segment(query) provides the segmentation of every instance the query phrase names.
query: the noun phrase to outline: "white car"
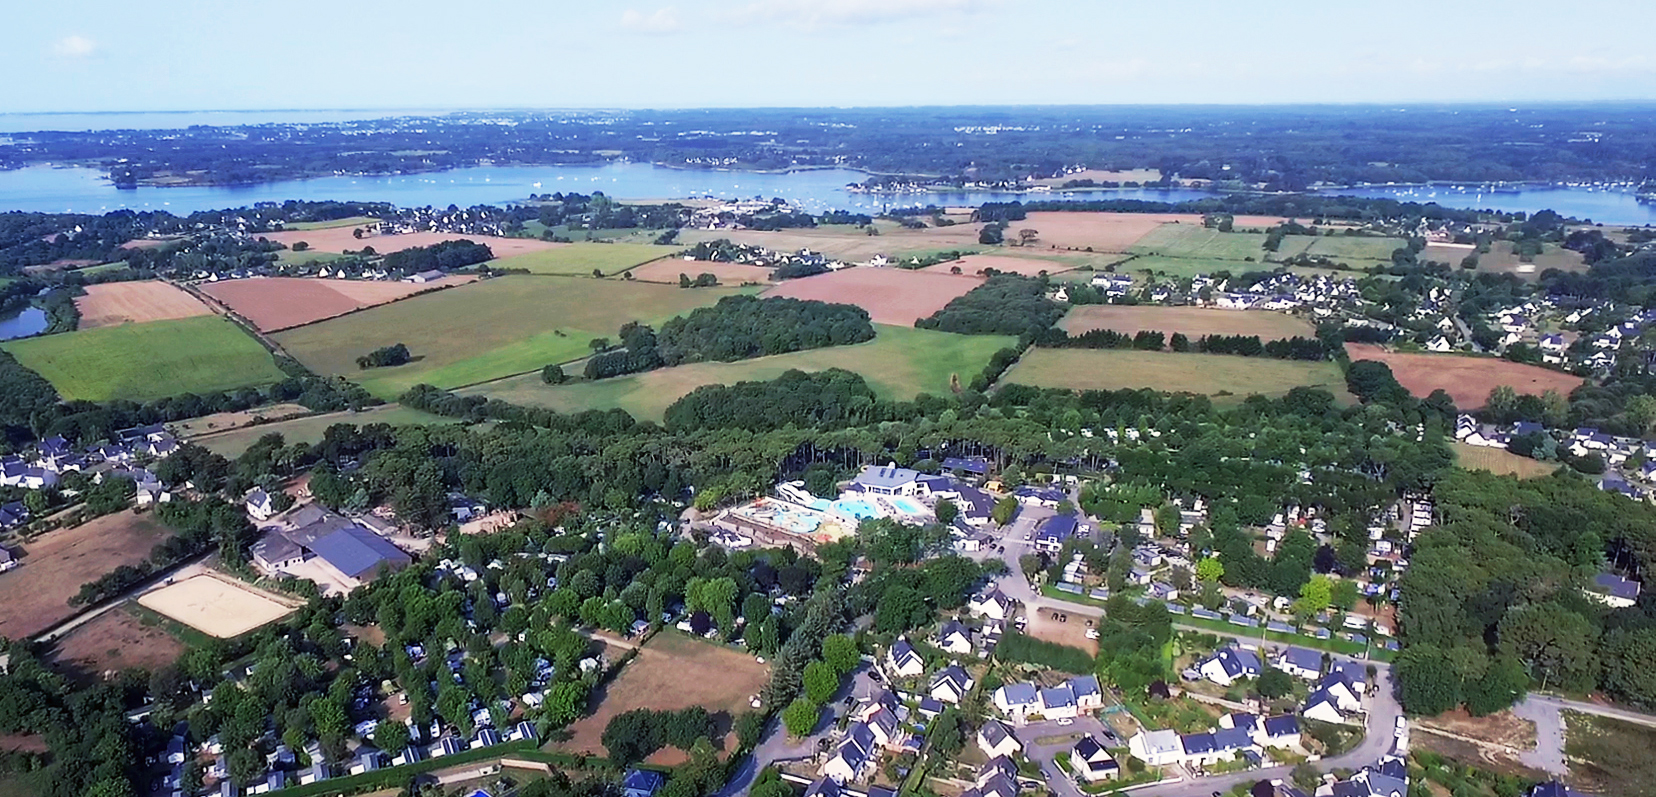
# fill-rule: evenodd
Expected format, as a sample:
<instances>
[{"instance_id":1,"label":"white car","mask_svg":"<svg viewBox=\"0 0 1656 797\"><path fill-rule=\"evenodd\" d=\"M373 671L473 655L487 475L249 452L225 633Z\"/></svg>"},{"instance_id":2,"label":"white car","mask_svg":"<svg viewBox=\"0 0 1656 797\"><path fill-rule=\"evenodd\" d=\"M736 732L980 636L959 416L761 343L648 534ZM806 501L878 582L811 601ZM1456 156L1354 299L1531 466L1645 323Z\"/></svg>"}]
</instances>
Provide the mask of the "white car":
<instances>
[{"instance_id":1,"label":"white car","mask_svg":"<svg viewBox=\"0 0 1656 797\"><path fill-rule=\"evenodd\" d=\"M1074 720L1070 718L1062 718L1055 721L1058 726L1068 726L1073 724Z\"/></svg>"}]
</instances>

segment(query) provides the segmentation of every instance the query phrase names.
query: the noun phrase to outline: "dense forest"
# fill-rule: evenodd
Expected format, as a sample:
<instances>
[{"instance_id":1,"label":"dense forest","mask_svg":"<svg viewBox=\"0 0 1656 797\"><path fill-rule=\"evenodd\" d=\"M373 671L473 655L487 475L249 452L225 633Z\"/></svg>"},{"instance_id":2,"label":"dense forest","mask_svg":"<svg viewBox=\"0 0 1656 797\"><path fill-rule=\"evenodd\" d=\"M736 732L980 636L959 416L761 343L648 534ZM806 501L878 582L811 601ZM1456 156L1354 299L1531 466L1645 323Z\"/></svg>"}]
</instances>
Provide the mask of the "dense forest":
<instances>
[{"instance_id":1,"label":"dense forest","mask_svg":"<svg viewBox=\"0 0 1656 797\"><path fill-rule=\"evenodd\" d=\"M485 262L495 257L488 245L461 239L420 247L414 247L385 255L381 262L386 271L401 274L409 274L433 270L449 271Z\"/></svg>"},{"instance_id":2,"label":"dense forest","mask_svg":"<svg viewBox=\"0 0 1656 797\"><path fill-rule=\"evenodd\" d=\"M829 346L856 344L873 339L875 333L867 312L858 306L782 297L762 298L740 295L725 297L712 307L704 307L664 323L659 333L644 325L630 322L619 330L620 347L595 354L587 362L584 375L590 380L697 362L712 361L725 362Z\"/></svg>"},{"instance_id":3,"label":"dense forest","mask_svg":"<svg viewBox=\"0 0 1656 797\"><path fill-rule=\"evenodd\" d=\"M1045 278L1033 278L1012 274L996 274L970 291L952 300L942 309L914 323L917 328L976 335L994 335L1035 336L1056 323L1066 313L1067 307L1046 297L1049 285Z\"/></svg>"}]
</instances>

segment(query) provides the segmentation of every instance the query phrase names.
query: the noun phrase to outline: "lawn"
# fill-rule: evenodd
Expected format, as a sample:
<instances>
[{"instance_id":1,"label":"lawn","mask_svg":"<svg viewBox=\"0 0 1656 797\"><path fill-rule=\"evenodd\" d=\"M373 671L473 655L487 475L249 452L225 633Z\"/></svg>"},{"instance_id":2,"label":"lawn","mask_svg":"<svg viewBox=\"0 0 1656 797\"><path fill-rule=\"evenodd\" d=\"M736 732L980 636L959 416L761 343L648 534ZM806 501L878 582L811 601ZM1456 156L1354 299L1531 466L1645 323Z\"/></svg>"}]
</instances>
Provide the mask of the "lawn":
<instances>
[{"instance_id":1,"label":"lawn","mask_svg":"<svg viewBox=\"0 0 1656 797\"><path fill-rule=\"evenodd\" d=\"M615 275L637 266L681 251L681 247L659 246L647 244L621 244L575 243L551 249L523 254L492 261L488 264L491 268L506 269L525 269L536 275L567 275L590 276L595 268L607 275Z\"/></svg>"},{"instance_id":2,"label":"lawn","mask_svg":"<svg viewBox=\"0 0 1656 797\"><path fill-rule=\"evenodd\" d=\"M299 442L314 444L321 441L327 428L337 424L364 426L371 424L388 424L393 426L456 423L457 419L435 415L396 405L387 405L356 412L349 411L323 414L238 428L207 435L188 437L189 441L200 445L213 452L229 458L236 458L266 434L281 433L288 444Z\"/></svg>"},{"instance_id":3,"label":"lawn","mask_svg":"<svg viewBox=\"0 0 1656 797\"><path fill-rule=\"evenodd\" d=\"M304 222L285 222L283 228L289 230L317 230L347 227L362 227L375 226L379 223L379 219L363 216L358 216L324 221Z\"/></svg>"},{"instance_id":4,"label":"lawn","mask_svg":"<svg viewBox=\"0 0 1656 797\"><path fill-rule=\"evenodd\" d=\"M1305 320L1283 313L1260 311L1240 312L1189 307L1104 305L1085 305L1071 308L1059 325L1070 334L1075 335L1098 329L1107 329L1130 335L1142 331L1160 331L1168 334L1183 333L1193 340L1205 335L1242 335L1257 336L1266 341L1295 337L1315 338L1316 329Z\"/></svg>"},{"instance_id":5,"label":"lawn","mask_svg":"<svg viewBox=\"0 0 1656 797\"><path fill-rule=\"evenodd\" d=\"M1136 253L1153 254L1176 258L1200 258L1241 261L1248 256L1260 261L1266 253L1263 247L1266 237L1263 233L1226 233L1192 224L1162 224L1136 241L1129 250Z\"/></svg>"},{"instance_id":6,"label":"lawn","mask_svg":"<svg viewBox=\"0 0 1656 797\"><path fill-rule=\"evenodd\" d=\"M616 338L618 327L632 320L656 324L744 289L733 288L682 289L675 286L606 280L508 276L428 294L286 331L273 336L286 351L319 373L346 375L387 399L421 382L452 388L537 370L550 363L567 362L587 354L592 338ZM407 365L363 371L356 366L356 357L395 343L407 344L415 360Z\"/></svg>"},{"instance_id":7,"label":"lawn","mask_svg":"<svg viewBox=\"0 0 1656 797\"><path fill-rule=\"evenodd\" d=\"M1115 273L1137 275L1142 272L1148 271L1155 275L1171 278L1189 278L1201 275L1210 275L1223 271L1236 275L1255 270L1270 270L1273 266L1263 263L1207 258L1186 258L1155 255L1142 255L1116 265Z\"/></svg>"},{"instance_id":8,"label":"lawn","mask_svg":"<svg viewBox=\"0 0 1656 797\"><path fill-rule=\"evenodd\" d=\"M465 391L524 405L541 406L567 412L595 409L623 408L638 418L660 420L669 404L702 385L769 380L789 370L817 371L836 367L861 373L884 398L906 400L923 391L942 396L951 394L951 378L957 375L961 384L969 383L996 350L1014 344L1011 337L961 335L878 324L876 340L856 345L824 348L728 363L699 363L599 381L547 386L536 373L491 383Z\"/></svg>"},{"instance_id":9,"label":"lawn","mask_svg":"<svg viewBox=\"0 0 1656 797\"><path fill-rule=\"evenodd\" d=\"M1345 401L1349 401L1342 373L1334 363L1278 360L1269 358L1191 353L1151 352L1127 350L1033 349L1003 377L1002 382L1080 390L1111 390L1149 388L1160 391L1243 397L1254 393L1277 398L1295 386L1321 386Z\"/></svg>"},{"instance_id":10,"label":"lawn","mask_svg":"<svg viewBox=\"0 0 1656 797\"><path fill-rule=\"evenodd\" d=\"M285 378L268 352L256 341L223 317L209 316L131 324L12 341L3 346L23 364L48 379L65 399L142 401L191 393L211 393L239 387L276 382Z\"/></svg>"},{"instance_id":11,"label":"lawn","mask_svg":"<svg viewBox=\"0 0 1656 797\"><path fill-rule=\"evenodd\" d=\"M1407 245L1404 239L1360 236L1339 235L1335 236L1285 236L1278 254L1283 257L1302 252L1312 256L1322 256L1338 261L1390 261L1393 250Z\"/></svg>"}]
</instances>

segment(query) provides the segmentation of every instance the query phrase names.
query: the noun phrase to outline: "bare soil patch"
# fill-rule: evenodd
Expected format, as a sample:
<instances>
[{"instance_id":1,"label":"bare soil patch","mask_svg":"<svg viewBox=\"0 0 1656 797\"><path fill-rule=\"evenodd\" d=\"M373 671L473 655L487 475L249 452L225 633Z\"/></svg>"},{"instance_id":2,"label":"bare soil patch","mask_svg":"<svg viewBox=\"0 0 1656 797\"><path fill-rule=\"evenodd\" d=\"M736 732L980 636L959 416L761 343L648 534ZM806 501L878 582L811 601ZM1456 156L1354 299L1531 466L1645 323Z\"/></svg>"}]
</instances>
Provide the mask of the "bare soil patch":
<instances>
[{"instance_id":1,"label":"bare soil patch","mask_svg":"<svg viewBox=\"0 0 1656 797\"><path fill-rule=\"evenodd\" d=\"M1536 746L1537 738L1535 724L1506 711L1483 717L1474 717L1462 708L1418 721L1430 728L1436 728L1473 739L1523 750L1530 750Z\"/></svg>"},{"instance_id":2,"label":"bare soil patch","mask_svg":"<svg viewBox=\"0 0 1656 797\"><path fill-rule=\"evenodd\" d=\"M928 273L945 273L952 274L954 268L958 267L963 275L978 275L987 269L1030 276L1036 276L1043 272L1051 274L1072 270L1072 266L1058 261L999 255L969 255L958 259L938 264L919 270Z\"/></svg>"},{"instance_id":3,"label":"bare soil patch","mask_svg":"<svg viewBox=\"0 0 1656 797\"><path fill-rule=\"evenodd\" d=\"M301 405L284 403L242 411L217 413L170 424L169 428L177 436L186 440L209 434L224 432L310 413L309 409Z\"/></svg>"},{"instance_id":4,"label":"bare soil patch","mask_svg":"<svg viewBox=\"0 0 1656 797\"><path fill-rule=\"evenodd\" d=\"M429 283L278 277L260 277L203 284L200 290L221 302L263 331L270 332L301 326L411 296L475 281L475 277L467 275L450 275Z\"/></svg>"},{"instance_id":5,"label":"bare soil patch","mask_svg":"<svg viewBox=\"0 0 1656 797\"><path fill-rule=\"evenodd\" d=\"M1482 408L1495 386L1510 386L1519 393L1539 395L1550 389L1566 395L1585 381L1579 377L1534 366L1488 357L1472 357L1448 354L1394 352L1372 344L1347 344L1351 360L1377 360L1389 366L1397 380L1416 397L1424 398L1437 389L1444 389L1461 409Z\"/></svg>"},{"instance_id":6,"label":"bare soil patch","mask_svg":"<svg viewBox=\"0 0 1656 797\"><path fill-rule=\"evenodd\" d=\"M1266 341L1298 336L1315 337L1315 328L1304 320L1282 313L1259 311L1236 311L1183 307L1105 305L1087 305L1073 308L1061 321L1061 327L1073 335L1097 329L1109 329L1129 335L1144 330L1184 334L1193 340L1204 335L1240 335L1257 336Z\"/></svg>"},{"instance_id":7,"label":"bare soil patch","mask_svg":"<svg viewBox=\"0 0 1656 797\"><path fill-rule=\"evenodd\" d=\"M747 283L769 283L772 269L760 266L708 261L687 261L680 258L665 258L636 267L629 272L636 280L678 284L681 273L693 279L703 273L713 273L721 284L736 285Z\"/></svg>"},{"instance_id":8,"label":"bare soil patch","mask_svg":"<svg viewBox=\"0 0 1656 797\"><path fill-rule=\"evenodd\" d=\"M140 618L127 611L116 609L103 614L60 639L54 657L55 662L72 670L83 677L92 678L130 668L142 668L152 672L175 661L186 649L186 645L157 625L145 625Z\"/></svg>"},{"instance_id":9,"label":"bare soil patch","mask_svg":"<svg viewBox=\"0 0 1656 797\"><path fill-rule=\"evenodd\" d=\"M233 638L291 613L293 609L245 586L214 575L202 574L146 593L138 599L138 604L218 638Z\"/></svg>"},{"instance_id":10,"label":"bare soil patch","mask_svg":"<svg viewBox=\"0 0 1656 797\"><path fill-rule=\"evenodd\" d=\"M1097 252L1124 252L1147 233L1165 223L1201 225L1201 216L1192 214L1160 214L1069 212L1034 212L1023 220L1010 222L1007 231L1008 239L1015 239L1021 229L1035 229L1039 234L1034 245L1042 248L1083 249L1090 247Z\"/></svg>"},{"instance_id":11,"label":"bare soil patch","mask_svg":"<svg viewBox=\"0 0 1656 797\"><path fill-rule=\"evenodd\" d=\"M1090 655L1097 655L1097 642L1086 638L1087 623L1090 619L1096 624L1096 617L1072 611L1057 610L1057 614L1067 617L1067 621L1060 621L1054 617L1055 612L1051 609L1042 609L1028 614L1029 625L1026 633L1034 638L1084 650Z\"/></svg>"},{"instance_id":12,"label":"bare soil patch","mask_svg":"<svg viewBox=\"0 0 1656 797\"><path fill-rule=\"evenodd\" d=\"M359 239L352 232L361 227L338 227L325 229L284 231L258 234L257 237L280 243L289 247L298 242L306 242L310 250L341 253L347 250L356 251L371 246L379 255L456 240L467 240L488 245L496 258L500 258L555 248L567 245L528 238L510 238L481 235L466 235L451 233L423 232L392 235L365 234Z\"/></svg>"},{"instance_id":13,"label":"bare soil patch","mask_svg":"<svg viewBox=\"0 0 1656 797\"><path fill-rule=\"evenodd\" d=\"M99 518L74 528L55 530L22 547L23 556L19 567L0 576L0 593L7 597L0 605L0 635L15 640L32 636L71 616L75 611L67 602L85 583L95 580L121 565L134 565L147 558L151 549L170 535L167 530L148 516L139 516L129 510Z\"/></svg>"},{"instance_id":14,"label":"bare soil patch","mask_svg":"<svg viewBox=\"0 0 1656 797\"><path fill-rule=\"evenodd\" d=\"M1429 751L1460 762L1503 774L1517 776L1536 781L1547 779L1546 773L1529 768L1519 761L1516 753L1501 748L1478 744L1444 736L1427 731L1411 735L1410 744L1412 749Z\"/></svg>"},{"instance_id":15,"label":"bare soil patch","mask_svg":"<svg viewBox=\"0 0 1656 797\"><path fill-rule=\"evenodd\" d=\"M789 280L766 292L765 296L778 296L857 305L867 310L875 323L909 326L943 308L948 302L982 284L981 278L886 268L865 268L857 267L800 279Z\"/></svg>"},{"instance_id":16,"label":"bare soil patch","mask_svg":"<svg viewBox=\"0 0 1656 797\"><path fill-rule=\"evenodd\" d=\"M179 319L212 314L211 309L190 294L168 283L157 281L136 281L99 284L86 286L86 295L75 298L75 304L81 315L79 329L87 329L131 323Z\"/></svg>"},{"instance_id":17,"label":"bare soil patch","mask_svg":"<svg viewBox=\"0 0 1656 797\"><path fill-rule=\"evenodd\" d=\"M560 746L594 755L605 755L600 735L612 717L633 709L674 710L699 706L718 716L726 736L724 750L728 753L735 745L734 734L730 732L730 720L739 713L752 710L749 700L762 689L769 676L769 667L758 663L752 656L668 630L657 634L597 696L598 704L593 713L570 726L571 738ZM662 750L649 761L669 764L684 760L678 750Z\"/></svg>"}]
</instances>

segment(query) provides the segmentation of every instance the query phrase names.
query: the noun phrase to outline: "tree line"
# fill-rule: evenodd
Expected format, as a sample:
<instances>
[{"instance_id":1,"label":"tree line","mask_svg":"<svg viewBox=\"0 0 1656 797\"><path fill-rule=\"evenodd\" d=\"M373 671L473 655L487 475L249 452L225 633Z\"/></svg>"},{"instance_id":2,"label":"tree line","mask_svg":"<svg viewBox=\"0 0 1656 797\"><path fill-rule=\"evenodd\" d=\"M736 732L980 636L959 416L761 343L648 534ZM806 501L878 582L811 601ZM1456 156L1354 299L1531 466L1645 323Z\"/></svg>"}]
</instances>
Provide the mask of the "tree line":
<instances>
[{"instance_id":1,"label":"tree line","mask_svg":"<svg viewBox=\"0 0 1656 797\"><path fill-rule=\"evenodd\" d=\"M1047 298L1049 283L1045 278L1033 278L1012 274L996 274L966 293L952 300L939 311L914 323L917 328L976 335L1037 335L1057 322L1067 310L1067 306Z\"/></svg>"},{"instance_id":2,"label":"tree line","mask_svg":"<svg viewBox=\"0 0 1656 797\"><path fill-rule=\"evenodd\" d=\"M642 324L630 323L620 328L620 348L596 354L587 361L584 375L590 380L696 362L713 361L726 362L829 346L854 344L871 340L875 334L867 312L858 306L779 297L729 296L710 307L701 308L663 323L659 334Z\"/></svg>"},{"instance_id":3,"label":"tree line","mask_svg":"<svg viewBox=\"0 0 1656 797\"><path fill-rule=\"evenodd\" d=\"M382 259L381 264L389 272L411 274L434 270L451 271L478 264L494 259L494 254L488 245L464 239L441 242L427 246L414 247L387 254Z\"/></svg>"}]
</instances>

